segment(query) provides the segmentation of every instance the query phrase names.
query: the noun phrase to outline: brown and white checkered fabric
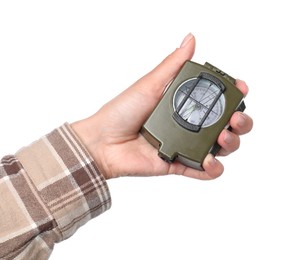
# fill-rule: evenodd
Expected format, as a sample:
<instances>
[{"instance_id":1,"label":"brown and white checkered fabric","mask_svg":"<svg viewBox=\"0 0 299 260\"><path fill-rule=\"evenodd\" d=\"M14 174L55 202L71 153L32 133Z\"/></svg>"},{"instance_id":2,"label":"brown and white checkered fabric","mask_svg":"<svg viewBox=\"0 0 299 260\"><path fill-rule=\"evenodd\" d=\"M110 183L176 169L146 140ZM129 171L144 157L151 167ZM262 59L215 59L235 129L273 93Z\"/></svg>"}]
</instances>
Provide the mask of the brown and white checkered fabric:
<instances>
[{"instance_id":1,"label":"brown and white checkered fabric","mask_svg":"<svg viewBox=\"0 0 299 260\"><path fill-rule=\"evenodd\" d=\"M3 157L0 162L0 259L48 259L53 249L54 244L71 236L77 229L88 221L110 208L111 204L110 194L105 179L100 173L95 163L68 124L66 123L30 145L20 150L16 154Z\"/></svg>"}]
</instances>

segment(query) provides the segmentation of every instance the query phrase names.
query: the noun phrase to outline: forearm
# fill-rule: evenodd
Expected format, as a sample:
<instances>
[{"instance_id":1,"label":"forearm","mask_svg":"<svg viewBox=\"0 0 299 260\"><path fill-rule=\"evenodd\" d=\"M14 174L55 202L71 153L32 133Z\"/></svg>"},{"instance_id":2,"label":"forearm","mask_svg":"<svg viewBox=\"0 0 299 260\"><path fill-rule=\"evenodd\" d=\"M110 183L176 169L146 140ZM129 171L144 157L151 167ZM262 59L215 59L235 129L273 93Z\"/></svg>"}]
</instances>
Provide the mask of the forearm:
<instances>
[{"instance_id":1,"label":"forearm","mask_svg":"<svg viewBox=\"0 0 299 260\"><path fill-rule=\"evenodd\" d=\"M47 259L52 251L54 244L69 237L81 226L89 220L107 210L111 205L110 194L105 180L98 170L96 164L69 125L64 125L19 151L15 156L7 156L2 159L0 165L0 190L1 194L0 207L0 258L29 259Z\"/></svg>"}]
</instances>

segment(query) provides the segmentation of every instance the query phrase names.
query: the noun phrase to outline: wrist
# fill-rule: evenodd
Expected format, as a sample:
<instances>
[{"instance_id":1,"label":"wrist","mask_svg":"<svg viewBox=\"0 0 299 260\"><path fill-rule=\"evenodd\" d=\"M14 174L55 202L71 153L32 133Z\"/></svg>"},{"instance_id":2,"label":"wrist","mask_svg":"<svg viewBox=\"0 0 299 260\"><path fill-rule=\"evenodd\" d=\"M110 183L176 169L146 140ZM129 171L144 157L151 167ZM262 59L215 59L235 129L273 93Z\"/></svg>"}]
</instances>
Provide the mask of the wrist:
<instances>
[{"instance_id":1,"label":"wrist","mask_svg":"<svg viewBox=\"0 0 299 260\"><path fill-rule=\"evenodd\" d=\"M100 133L99 127L94 124L93 119L94 118L90 117L85 119L74 122L70 124L71 127L78 137L87 150L88 151L95 162L99 170L106 180L110 178L109 177L106 173L100 159L102 156L98 155L101 150L100 145L100 137L99 131Z\"/></svg>"}]
</instances>

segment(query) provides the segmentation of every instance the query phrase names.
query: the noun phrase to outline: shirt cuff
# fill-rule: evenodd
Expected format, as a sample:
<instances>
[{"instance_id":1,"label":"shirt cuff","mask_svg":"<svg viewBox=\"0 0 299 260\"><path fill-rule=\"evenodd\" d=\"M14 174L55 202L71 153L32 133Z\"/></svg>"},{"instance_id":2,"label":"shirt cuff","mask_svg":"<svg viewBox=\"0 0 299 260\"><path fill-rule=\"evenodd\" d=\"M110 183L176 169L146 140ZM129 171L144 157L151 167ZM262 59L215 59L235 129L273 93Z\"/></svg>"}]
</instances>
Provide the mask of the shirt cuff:
<instances>
[{"instance_id":1,"label":"shirt cuff","mask_svg":"<svg viewBox=\"0 0 299 260\"><path fill-rule=\"evenodd\" d=\"M17 152L16 156L23 166L29 177L36 188L44 204L57 223L57 232L61 240L68 238L81 226L91 219L99 215L111 207L111 199L109 190L106 182L103 176L99 171L94 161L75 133L71 128L68 123L66 123L30 145Z\"/></svg>"}]
</instances>

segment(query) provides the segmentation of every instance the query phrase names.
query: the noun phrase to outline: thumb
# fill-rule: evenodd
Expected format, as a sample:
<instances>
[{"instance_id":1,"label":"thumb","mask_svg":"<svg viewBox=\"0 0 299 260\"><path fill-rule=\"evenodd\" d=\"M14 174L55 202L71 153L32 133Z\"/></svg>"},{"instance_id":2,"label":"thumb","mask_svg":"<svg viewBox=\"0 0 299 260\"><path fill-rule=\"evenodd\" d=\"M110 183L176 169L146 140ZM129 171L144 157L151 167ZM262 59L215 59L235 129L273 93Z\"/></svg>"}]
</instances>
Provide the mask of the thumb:
<instances>
[{"instance_id":1,"label":"thumb","mask_svg":"<svg viewBox=\"0 0 299 260\"><path fill-rule=\"evenodd\" d=\"M195 48L195 38L190 32L184 39L181 44L179 48L178 48L172 53L168 56L156 67L150 72L142 78L137 86L143 88L147 88L142 90L146 92L150 91L151 95L155 95L156 98L160 98L165 88L173 79L182 67L186 60L190 60L194 54Z\"/></svg>"}]
</instances>

